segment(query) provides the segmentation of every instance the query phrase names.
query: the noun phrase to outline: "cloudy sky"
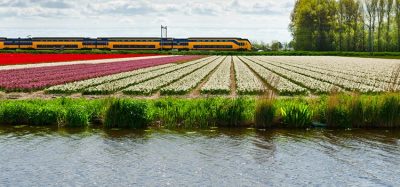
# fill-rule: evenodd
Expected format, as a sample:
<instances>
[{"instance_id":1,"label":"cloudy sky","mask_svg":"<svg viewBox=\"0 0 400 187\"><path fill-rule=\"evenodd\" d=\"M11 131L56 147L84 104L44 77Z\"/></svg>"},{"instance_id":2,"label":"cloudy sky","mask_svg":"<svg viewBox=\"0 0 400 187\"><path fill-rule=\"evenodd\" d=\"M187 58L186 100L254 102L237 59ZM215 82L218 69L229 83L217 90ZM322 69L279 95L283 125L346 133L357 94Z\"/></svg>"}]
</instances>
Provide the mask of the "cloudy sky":
<instances>
[{"instance_id":1,"label":"cloudy sky","mask_svg":"<svg viewBox=\"0 0 400 187\"><path fill-rule=\"evenodd\" d=\"M295 0L0 0L0 37L25 37L29 35L33 37L44 36L75 36L92 37L123 36L158 37L160 33L160 25L168 25L170 37L243 37L252 40L269 42L273 40L290 41L291 37L288 28L290 14Z\"/></svg>"}]
</instances>

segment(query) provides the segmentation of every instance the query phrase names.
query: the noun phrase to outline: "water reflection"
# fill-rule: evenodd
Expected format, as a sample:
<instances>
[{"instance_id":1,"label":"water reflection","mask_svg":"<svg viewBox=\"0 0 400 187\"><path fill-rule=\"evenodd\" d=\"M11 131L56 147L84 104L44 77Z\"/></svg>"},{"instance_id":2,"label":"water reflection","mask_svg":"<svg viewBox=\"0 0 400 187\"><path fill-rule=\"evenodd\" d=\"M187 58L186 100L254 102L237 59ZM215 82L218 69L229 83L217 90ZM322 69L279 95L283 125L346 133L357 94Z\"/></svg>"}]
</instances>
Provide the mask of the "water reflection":
<instances>
[{"instance_id":1,"label":"water reflection","mask_svg":"<svg viewBox=\"0 0 400 187\"><path fill-rule=\"evenodd\" d=\"M125 186L129 185L150 186L187 186L292 186L327 185L344 186L351 185L374 186L400 186L399 178L400 172L400 130L330 130L326 129L294 130L281 129L269 130L219 128L187 131L183 130L150 129L142 130L103 129L99 128L71 129L53 127L3 126L0 129L0 177L0 186L90 185Z\"/></svg>"}]
</instances>

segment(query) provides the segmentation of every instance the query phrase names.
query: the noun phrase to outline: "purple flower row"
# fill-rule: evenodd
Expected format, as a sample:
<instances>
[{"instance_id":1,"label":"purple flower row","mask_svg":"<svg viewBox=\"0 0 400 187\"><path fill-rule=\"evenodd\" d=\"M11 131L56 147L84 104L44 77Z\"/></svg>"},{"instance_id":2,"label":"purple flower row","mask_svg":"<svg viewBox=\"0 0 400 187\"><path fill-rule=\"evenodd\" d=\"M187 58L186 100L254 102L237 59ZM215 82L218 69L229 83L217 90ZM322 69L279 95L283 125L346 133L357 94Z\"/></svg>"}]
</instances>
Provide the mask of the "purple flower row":
<instances>
[{"instance_id":1,"label":"purple flower row","mask_svg":"<svg viewBox=\"0 0 400 187\"><path fill-rule=\"evenodd\" d=\"M181 61L191 60L200 57L198 56L174 56L172 57L166 57L150 59L133 60L109 63L95 64L85 64L69 65L46 67L31 68L0 71L0 88L8 91L19 90L28 90L45 88L45 87L62 84L75 81L104 76L149 67Z\"/></svg>"}]
</instances>

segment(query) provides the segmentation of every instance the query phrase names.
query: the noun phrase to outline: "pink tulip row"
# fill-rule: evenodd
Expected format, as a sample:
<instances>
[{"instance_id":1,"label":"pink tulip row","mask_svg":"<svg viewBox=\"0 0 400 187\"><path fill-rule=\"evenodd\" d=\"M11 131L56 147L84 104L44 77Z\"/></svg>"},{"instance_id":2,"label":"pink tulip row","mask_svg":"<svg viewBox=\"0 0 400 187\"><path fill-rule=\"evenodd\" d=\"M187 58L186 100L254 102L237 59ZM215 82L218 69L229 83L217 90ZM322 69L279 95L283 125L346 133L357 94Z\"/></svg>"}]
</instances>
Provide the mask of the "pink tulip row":
<instances>
[{"instance_id":1,"label":"pink tulip row","mask_svg":"<svg viewBox=\"0 0 400 187\"><path fill-rule=\"evenodd\" d=\"M19 90L28 90L39 89L50 86L81 80L114 74L149 67L170 63L181 61L191 60L200 57L198 56L175 56L171 57L125 61L99 64L86 64L70 65L46 67L6 70L0 71L0 88L8 91Z\"/></svg>"}]
</instances>

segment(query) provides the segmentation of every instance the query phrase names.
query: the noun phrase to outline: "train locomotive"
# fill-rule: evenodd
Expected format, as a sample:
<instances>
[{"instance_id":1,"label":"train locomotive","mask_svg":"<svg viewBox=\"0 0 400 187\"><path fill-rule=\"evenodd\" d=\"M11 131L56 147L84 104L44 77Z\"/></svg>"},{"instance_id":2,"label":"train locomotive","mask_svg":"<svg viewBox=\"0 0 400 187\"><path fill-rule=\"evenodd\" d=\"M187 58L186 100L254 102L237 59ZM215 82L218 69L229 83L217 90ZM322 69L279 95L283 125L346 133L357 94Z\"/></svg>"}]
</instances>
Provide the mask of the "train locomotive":
<instances>
[{"instance_id":1,"label":"train locomotive","mask_svg":"<svg viewBox=\"0 0 400 187\"><path fill-rule=\"evenodd\" d=\"M47 50L53 50L96 49L121 50L220 50L227 51L231 50L240 51L248 51L253 47L248 39L238 38L163 38L149 37L145 38L139 37L114 37L102 38L104 37L96 38L74 37L36 37L32 38L0 38L0 49L24 49Z\"/></svg>"}]
</instances>

